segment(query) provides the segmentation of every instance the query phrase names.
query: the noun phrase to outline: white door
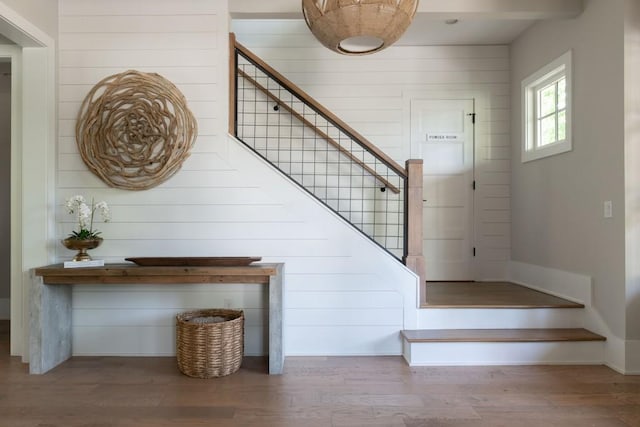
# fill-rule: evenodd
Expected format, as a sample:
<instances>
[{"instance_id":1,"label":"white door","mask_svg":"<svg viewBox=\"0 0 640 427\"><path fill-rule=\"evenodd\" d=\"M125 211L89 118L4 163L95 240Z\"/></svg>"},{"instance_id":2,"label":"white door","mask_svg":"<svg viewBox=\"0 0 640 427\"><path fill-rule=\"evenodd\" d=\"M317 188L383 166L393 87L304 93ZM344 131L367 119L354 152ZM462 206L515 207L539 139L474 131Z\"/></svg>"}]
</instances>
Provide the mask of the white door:
<instances>
[{"instance_id":1,"label":"white door","mask_svg":"<svg viewBox=\"0 0 640 427\"><path fill-rule=\"evenodd\" d=\"M424 222L423 246L426 268L426 278L430 281L454 281L473 280L473 196L474 174L474 100L424 100L420 99L411 101L411 147L412 155L424 160L423 192Z\"/></svg>"}]
</instances>

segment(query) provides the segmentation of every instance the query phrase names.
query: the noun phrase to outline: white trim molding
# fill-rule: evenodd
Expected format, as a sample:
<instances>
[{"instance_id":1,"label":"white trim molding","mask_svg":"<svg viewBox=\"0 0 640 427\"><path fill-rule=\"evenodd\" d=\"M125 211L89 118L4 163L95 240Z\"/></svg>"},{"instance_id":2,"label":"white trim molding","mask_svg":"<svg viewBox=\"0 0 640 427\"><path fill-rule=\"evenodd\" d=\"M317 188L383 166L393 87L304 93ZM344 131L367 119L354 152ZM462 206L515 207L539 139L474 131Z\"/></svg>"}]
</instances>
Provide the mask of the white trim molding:
<instances>
[{"instance_id":1,"label":"white trim molding","mask_svg":"<svg viewBox=\"0 0 640 427\"><path fill-rule=\"evenodd\" d=\"M570 50L524 79L521 84L522 129L521 154L523 163L573 150L572 148L572 51ZM536 98L539 92L555 80L565 78L566 84L565 117L565 138L546 145L539 145L539 134L536 130L539 117Z\"/></svg>"},{"instance_id":2,"label":"white trim molding","mask_svg":"<svg viewBox=\"0 0 640 427\"><path fill-rule=\"evenodd\" d=\"M611 330L598 311L592 305L591 297L592 281L591 277L570 272L510 260L509 267L509 280L515 283L556 296L581 303L585 305L582 327L606 337L604 345L604 363L616 371L626 375L635 375L640 374L640 340L626 340L615 335Z\"/></svg>"},{"instance_id":3,"label":"white trim molding","mask_svg":"<svg viewBox=\"0 0 640 427\"><path fill-rule=\"evenodd\" d=\"M4 49L14 48L14 52L9 54L12 60L12 73L15 85L12 89L11 223L11 355L22 356L26 363L28 352L28 269L53 262L53 254L49 243L53 230L56 130L56 45L53 39L11 8L0 2L0 34L15 42L17 46L8 46ZM24 212L28 212L29 224L23 222Z\"/></svg>"},{"instance_id":4,"label":"white trim molding","mask_svg":"<svg viewBox=\"0 0 640 427\"><path fill-rule=\"evenodd\" d=\"M591 277L579 274L540 266L516 261L510 261L508 271L509 280L515 283L537 290L589 306L591 305L592 285L592 281Z\"/></svg>"}]
</instances>

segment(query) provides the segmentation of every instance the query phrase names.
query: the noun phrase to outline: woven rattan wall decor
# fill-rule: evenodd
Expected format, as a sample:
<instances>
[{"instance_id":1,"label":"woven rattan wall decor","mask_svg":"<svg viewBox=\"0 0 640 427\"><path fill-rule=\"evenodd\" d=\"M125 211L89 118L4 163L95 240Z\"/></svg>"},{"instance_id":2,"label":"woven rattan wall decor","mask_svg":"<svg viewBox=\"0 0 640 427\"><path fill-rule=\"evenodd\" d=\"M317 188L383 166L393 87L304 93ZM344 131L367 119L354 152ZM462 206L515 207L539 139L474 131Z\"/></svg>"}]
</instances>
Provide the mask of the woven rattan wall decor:
<instances>
[{"instance_id":1,"label":"woven rattan wall decor","mask_svg":"<svg viewBox=\"0 0 640 427\"><path fill-rule=\"evenodd\" d=\"M197 123L187 104L183 95L174 84L158 74L131 70L107 77L94 86L85 99L80 109L76 126L76 137L80 155L91 171L112 187L129 190L145 190L156 186L173 176L180 168L188 156L197 136Z\"/></svg>"}]
</instances>

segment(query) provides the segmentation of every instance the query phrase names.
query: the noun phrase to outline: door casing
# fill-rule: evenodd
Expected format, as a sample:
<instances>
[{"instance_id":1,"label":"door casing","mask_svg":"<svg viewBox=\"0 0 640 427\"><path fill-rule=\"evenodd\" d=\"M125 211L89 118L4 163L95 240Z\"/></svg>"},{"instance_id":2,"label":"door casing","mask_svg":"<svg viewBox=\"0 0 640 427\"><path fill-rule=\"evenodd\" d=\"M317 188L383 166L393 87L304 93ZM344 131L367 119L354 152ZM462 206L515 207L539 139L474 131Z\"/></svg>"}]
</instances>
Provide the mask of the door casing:
<instances>
[{"instance_id":1,"label":"door casing","mask_svg":"<svg viewBox=\"0 0 640 427\"><path fill-rule=\"evenodd\" d=\"M54 257L52 241L55 229L54 211L55 199L56 106L56 66L55 41L49 36L5 4L0 2L0 33L16 44L2 46L2 56L12 58L12 91L11 182L11 336L10 355L21 356L23 361L28 361L29 308L30 272L32 268L51 263Z\"/></svg>"},{"instance_id":2,"label":"door casing","mask_svg":"<svg viewBox=\"0 0 640 427\"><path fill-rule=\"evenodd\" d=\"M436 194L425 195L424 207L425 237L430 233L431 239L425 239L425 245L430 241L441 249L424 247L424 252L427 264L427 280L446 281L473 280L475 265L473 252L475 244L474 233L474 192L472 186L475 179L475 118L475 103L473 99L413 99L411 103L411 149L413 155L424 159L425 189L434 185L442 185L447 191L440 191L435 201ZM440 262L428 259L429 253L443 256ZM437 230L429 232L429 222L434 227L433 221L438 221ZM443 259L448 252L451 259ZM423 120L431 122L428 126Z\"/></svg>"}]
</instances>

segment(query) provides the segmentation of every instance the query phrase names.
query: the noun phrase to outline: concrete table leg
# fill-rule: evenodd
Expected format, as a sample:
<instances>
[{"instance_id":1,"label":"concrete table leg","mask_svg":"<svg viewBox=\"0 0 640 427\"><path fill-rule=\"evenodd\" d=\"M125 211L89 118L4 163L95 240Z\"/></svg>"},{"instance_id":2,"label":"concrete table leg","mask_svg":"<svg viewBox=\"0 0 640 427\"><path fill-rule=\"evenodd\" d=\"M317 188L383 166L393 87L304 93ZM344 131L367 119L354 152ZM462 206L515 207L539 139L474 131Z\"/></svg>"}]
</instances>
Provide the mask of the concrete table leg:
<instances>
[{"instance_id":1,"label":"concrete table leg","mask_svg":"<svg viewBox=\"0 0 640 427\"><path fill-rule=\"evenodd\" d=\"M71 319L72 295L72 286L65 286L45 285L41 277L35 275L32 270L31 275L30 305L29 369L31 374L43 374L50 370L71 357L72 336Z\"/></svg>"},{"instance_id":2,"label":"concrete table leg","mask_svg":"<svg viewBox=\"0 0 640 427\"><path fill-rule=\"evenodd\" d=\"M277 264L277 274L270 277L269 284L269 375L283 374L284 362L284 297L285 293L284 272L284 264Z\"/></svg>"}]
</instances>

